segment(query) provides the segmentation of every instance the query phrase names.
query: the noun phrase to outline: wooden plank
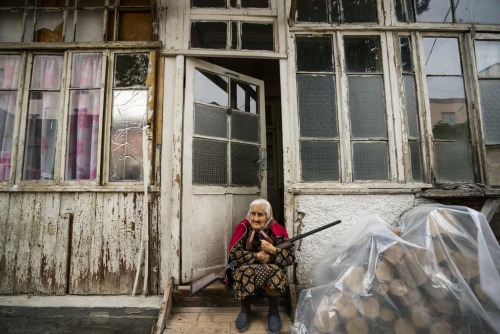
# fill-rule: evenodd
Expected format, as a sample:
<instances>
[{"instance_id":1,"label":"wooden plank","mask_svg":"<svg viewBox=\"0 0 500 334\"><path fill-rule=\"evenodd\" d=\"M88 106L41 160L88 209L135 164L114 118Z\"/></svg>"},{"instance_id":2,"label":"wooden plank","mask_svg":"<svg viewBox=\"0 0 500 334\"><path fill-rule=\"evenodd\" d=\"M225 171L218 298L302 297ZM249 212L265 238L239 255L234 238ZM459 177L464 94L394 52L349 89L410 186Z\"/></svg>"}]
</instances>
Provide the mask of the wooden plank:
<instances>
[{"instance_id":1,"label":"wooden plank","mask_svg":"<svg viewBox=\"0 0 500 334\"><path fill-rule=\"evenodd\" d=\"M174 280L172 276L171 278L167 280L165 285L163 298L157 322L155 326L152 331L152 334L161 334L163 330L170 315L172 307L173 301L172 302L173 296Z\"/></svg>"},{"instance_id":2,"label":"wooden plank","mask_svg":"<svg viewBox=\"0 0 500 334\"><path fill-rule=\"evenodd\" d=\"M16 235L11 236L14 238L18 238L19 242L17 250L15 269L15 276L14 293L30 293L28 285L31 281L30 263L31 245L31 240L33 237L33 230L37 227L31 226L33 225L36 198L36 194L22 194L22 205L19 209L21 212L21 216L19 220L10 222L19 226L19 229L16 229Z\"/></svg>"},{"instance_id":3,"label":"wooden plank","mask_svg":"<svg viewBox=\"0 0 500 334\"><path fill-rule=\"evenodd\" d=\"M149 249L149 257L150 261L149 268L149 294L156 295L160 293L160 289L159 286L160 282L159 275L160 269L159 246L159 224L160 218L159 214L160 210L160 202L158 196L151 194L150 210L149 210L151 219L150 220Z\"/></svg>"},{"instance_id":4,"label":"wooden plank","mask_svg":"<svg viewBox=\"0 0 500 334\"><path fill-rule=\"evenodd\" d=\"M8 223L10 195L9 193L0 193L0 277L5 277L6 273L6 255ZM3 287L2 283L0 283L0 295L2 292Z\"/></svg>"},{"instance_id":5,"label":"wooden plank","mask_svg":"<svg viewBox=\"0 0 500 334\"><path fill-rule=\"evenodd\" d=\"M95 218L92 230L89 270L89 294L100 294L101 290L101 285L103 278L103 258L104 254L103 249L103 227L107 218L104 214L104 206L105 194L97 193L95 201Z\"/></svg>"},{"instance_id":6,"label":"wooden plank","mask_svg":"<svg viewBox=\"0 0 500 334\"><path fill-rule=\"evenodd\" d=\"M7 203L9 210L4 212L6 217L4 225L5 237L5 245L2 263L4 264L0 268L0 288L0 294L12 294L14 291L14 282L15 274L17 249L19 244L19 231L21 230L20 217L21 215L22 195L18 194L12 194L6 198Z\"/></svg>"},{"instance_id":7,"label":"wooden plank","mask_svg":"<svg viewBox=\"0 0 500 334\"><path fill-rule=\"evenodd\" d=\"M119 204L118 194L106 194L104 197L104 216L106 220L103 225L103 281L102 279L100 294L119 294L120 288L119 270L120 262L120 243L118 237L119 233L117 228L118 224L118 202Z\"/></svg>"},{"instance_id":8,"label":"wooden plank","mask_svg":"<svg viewBox=\"0 0 500 334\"><path fill-rule=\"evenodd\" d=\"M498 210L500 206L500 199L496 198L493 199L491 198L485 201L481 210L481 213L483 213L487 219L488 222L491 222L493 217Z\"/></svg>"},{"instance_id":9,"label":"wooden plank","mask_svg":"<svg viewBox=\"0 0 500 334\"><path fill-rule=\"evenodd\" d=\"M70 256L70 233L71 231L70 224L72 224L73 217L73 213L66 213L59 216L58 220L56 236L56 240L54 264L55 269L54 274L54 283L52 286L52 294L62 295L69 291L69 269L68 260Z\"/></svg>"},{"instance_id":10,"label":"wooden plank","mask_svg":"<svg viewBox=\"0 0 500 334\"><path fill-rule=\"evenodd\" d=\"M119 243L119 260L120 264L119 269L119 281L120 279L119 290L119 294L128 294L132 293L136 272L136 270L141 270L141 268L136 268L137 259L137 255L139 251L142 226L142 194L132 193L134 194L120 194L119 199L117 228ZM136 291L142 291L142 282L143 274L141 274L141 278L138 285L139 289Z\"/></svg>"},{"instance_id":11,"label":"wooden plank","mask_svg":"<svg viewBox=\"0 0 500 334\"><path fill-rule=\"evenodd\" d=\"M42 242L39 289L39 292L43 294L53 294L56 290L55 285L57 246L57 233L59 221L60 201L60 195L56 193L46 193L45 198L41 206L40 219L42 226L42 234L41 238Z\"/></svg>"}]
</instances>

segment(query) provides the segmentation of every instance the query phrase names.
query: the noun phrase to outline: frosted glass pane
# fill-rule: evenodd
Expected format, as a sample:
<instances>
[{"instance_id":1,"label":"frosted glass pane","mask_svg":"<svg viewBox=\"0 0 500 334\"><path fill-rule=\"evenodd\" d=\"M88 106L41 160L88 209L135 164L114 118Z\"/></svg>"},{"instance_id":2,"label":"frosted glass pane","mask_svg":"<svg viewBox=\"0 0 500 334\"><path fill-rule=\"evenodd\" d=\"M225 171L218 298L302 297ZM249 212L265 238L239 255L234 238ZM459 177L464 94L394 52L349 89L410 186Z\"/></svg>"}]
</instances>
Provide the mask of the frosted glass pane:
<instances>
[{"instance_id":1,"label":"frosted glass pane","mask_svg":"<svg viewBox=\"0 0 500 334\"><path fill-rule=\"evenodd\" d=\"M259 93L258 86L234 80L231 80L231 108L255 114L259 113L258 112L258 103Z\"/></svg>"},{"instance_id":2,"label":"frosted glass pane","mask_svg":"<svg viewBox=\"0 0 500 334\"><path fill-rule=\"evenodd\" d=\"M496 145L494 146L486 146L486 158L487 162L486 167L488 177L489 185L500 186L500 145Z\"/></svg>"},{"instance_id":3,"label":"frosted glass pane","mask_svg":"<svg viewBox=\"0 0 500 334\"><path fill-rule=\"evenodd\" d=\"M451 4L450 0L415 0L417 3L417 22L434 22L438 23L451 22L452 20Z\"/></svg>"},{"instance_id":4,"label":"frosted glass pane","mask_svg":"<svg viewBox=\"0 0 500 334\"><path fill-rule=\"evenodd\" d=\"M195 134L215 137L226 138L228 133L227 128L227 113L225 109L218 108L201 104L195 103L194 106L194 130Z\"/></svg>"},{"instance_id":5,"label":"frosted glass pane","mask_svg":"<svg viewBox=\"0 0 500 334\"><path fill-rule=\"evenodd\" d=\"M215 184L224 185L228 184L227 163L227 142L223 142L203 139L193 139L193 184Z\"/></svg>"},{"instance_id":6,"label":"frosted glass pane","mask_svg":"<svg viewBox=\"0 0 500 334\"><path fill-rule=\"evenodd\" d=\"M229 100L228 89L229 91L228 82L228 78L224 76L210 73L205 71L195 70L194 87L194 98L196 102L200 102L205 103L212 104L223 107L228 107Z\"/></svg>"},{"instance_id":7,"label":"frosted glass pane","mask_svg":"<svg viewBox=\"0 0 500 334\"><path fill-rule=\"evenodd\" d=\"M297 75L298 99L300 123L300 133L301 137L337 137L338 134L335 87L334 77L330 75Z\"/></svg>"},{"instance_id":8,"label":"frosted glass pane","mask_svg":"<svg viewBox=\"0 0 500 334\"><path fill-rule=\"evenodd\" d=\"M469 143L465 142L434 142L436 166L437 182L473 182L474 180L470 148Z\"/></svg>"},{"instance_id":9,"label":"frosted glass pane","mask_svg":"<svg viewBox=\"0 0 500 334\"><path fill-rule=\"evenodd\" d=\"M300 147L301 159L301 166L302 168L301 173L302 181L339 181L339 167L340 161L338 149L338 142L314 141L301 141Z\"/></svg>"},{"instance_id":10,"label":"frosted glass pane","mask_svg":"<svg viewBox=\"0 0 500 334\"><path fill-rule=\"evenodd\" d=\"M414 138L420 135L419 127L418 110L416 92L415 81L414 76L410 75L403 75L404 92L405 104L407 123L408 131L410 137Z\"/></svg>"},{"instance_id":11,"label":"frosted glass pane","mask_svg":"<svg viewBox=\"0 0 500 334\"><path fill-rule=\"evenodd\" d=\"M476 56L477 68L478 76L482 78L491 77L500 77L500 41L476 41L475 44Z\"/></svg>"},{"instance_id":12,"label":"frosted glass pane","mask_svg":"<svg viewBox=\"0 0 500 334\"><path fill-rule=\"evenodd\" d=\"M21 42L22 40L23 11L19 11L15 12L11 11L0 11L0 42Z\"/></svg>"},{"instance_id":13,"label":"frosted glass pane","mask_svg":"<svg viewBox=\"0 0 500 334\"><path fill-rule=\"evenodd\" d=\"M231 138L251 142L258 143L259 139L259 116L238 112L233 112L231 116Z\"/></svg>"},{"instance_id":14,"label":"frosted glass pane","mask_svg":"<svg viewBox=\"0 0 500 334\"><path fill-rule=\"evenodd\" d=\"M376 143L353 143L353 177L354 181L367 180L389 180L389 165L388 144L386 143L374 142Z\"/></svg>"},{"instance_id":15,"label":"frosted glass pane","mask_svg":"<svg viewBox=\"0 0 500 334\"><path fill-rule=\"evenodd\" d=\"M236 143L231 143L231 155L232 185L238 185L255 186L259 184L259 163L257 162L259 159L259 147L255 145L251 145Z\"/></svg>"},{"instance_id":16,"label":"frosted glass pane","mask_svg":"<svg viewBox=\"0 0 500 334\"><path fill-rule=\"evenodd\" d=\"M500 102L500 80L479 80L479 87L481 100L480 104L482 116L482 121L485 140L486 144L500 144L500 108L499 110Z\"/></svg>"},{"instance_id":17,"label":"frosted glass pane","mask_svg":"<svg viewBox=\"0 0 500 334\"><path fill-rule=\"evenodd\" d=\"M297 52L297 71L322 72L333 72L332 37L304 37L296 36Z\"/></svg>"},{"instance_id":18,"label":"frosted glass pane","mask_svg":"<svg viewBox=\"0 0 500 334\"><path fill-rule=\"evenodd\" d=\"M461 75L462 73L459 49L458 44L458 38L429 38L423 38L424 48L425 66L426 74L437 75Z\"/></svg>"},{"instance_id":19,"label":"frosted glass pane","mask_svg":"<svg viewBox=\"0 0 500 334\"><path fill-rule=\"evenodd\" d=\"M387 133L385 107L385 100L382 76L371 76L367 77L357 76L349 76L348 82L349 86L349 100L348 98L350 116L352 133L352 137L357 138L365 138L370 137L387 138Z\"/></svg>"},{"instance_id":20,"label":"frosted glass pane","mask_svg":"<svg viewBox=\"0 0 500 334\"><path fill-rule=\"evenodd\" d=\"M75 41L104 41L103 22L104 22L102 10L78 10L77 13L77 21Z\"/></svg>"},{"instance_id":21,"label":"frosted glass pane","mask_svg":"<svg viewBox=\"0 0 500 334\"><path fill-rule=\"evenodd\" d=\"M455 23L470 23L493 24L500 24L500 3L496 0L454 0L455 6L456 6L455 13L456 18Z\"/></svg>"},{"instance_id":22,"label":"frosted glass pane","mask_svg":"<svg viewBox=\"0 0 500 334\"><path fill-rule=\"evenodd\" d=\"M418 141L409 141L409 149L411 169L412 179L413 181L417 181L422 182L423 180L422 162L421 153L421 143Z\"/></svg>"}]
</instances>

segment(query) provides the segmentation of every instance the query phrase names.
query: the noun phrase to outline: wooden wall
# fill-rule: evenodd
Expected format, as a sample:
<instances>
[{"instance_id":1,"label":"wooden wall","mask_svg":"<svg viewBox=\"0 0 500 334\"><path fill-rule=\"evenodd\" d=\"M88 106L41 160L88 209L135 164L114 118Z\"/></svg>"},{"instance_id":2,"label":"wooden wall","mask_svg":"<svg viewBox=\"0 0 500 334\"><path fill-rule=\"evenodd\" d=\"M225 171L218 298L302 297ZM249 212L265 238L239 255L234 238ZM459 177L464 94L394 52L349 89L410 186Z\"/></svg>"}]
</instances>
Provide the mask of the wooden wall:
<instances>
[{"instance_id":1,"label":"wooden wall","mask_svg":"<svg viewBox=\"0 0 500 334\"><path fill-rule=\"evenodd\" d=\"M143 199L142 193L97 193L93 192L71 193L39 193L0 193L0 294L131 294L136 274L138 257L141 242ZM149 294L158 294L159 257L158 218L158 197L152 193L149 211ZM141 271L137 293L142 293L144 270Z\"/></svg>"}]
</instances>

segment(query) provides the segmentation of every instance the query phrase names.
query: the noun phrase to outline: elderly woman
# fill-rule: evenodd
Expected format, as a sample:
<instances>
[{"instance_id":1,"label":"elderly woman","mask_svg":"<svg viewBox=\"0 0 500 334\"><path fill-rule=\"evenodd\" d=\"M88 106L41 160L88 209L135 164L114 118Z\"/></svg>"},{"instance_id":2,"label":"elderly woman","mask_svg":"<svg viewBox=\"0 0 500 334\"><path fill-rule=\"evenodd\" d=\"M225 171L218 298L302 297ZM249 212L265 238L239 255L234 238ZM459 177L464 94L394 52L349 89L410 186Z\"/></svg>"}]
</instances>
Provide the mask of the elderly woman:
<instances>
[{"instance_id":1,"label":"elderly woman","mask_svg":"<svg viewBox=\"0 0 500 334\"><path fill-rule=\"evenodd\" d=\"M275 247L289 238L285 228L274 220L270 203L264 199L258 199L251 202L246 219L237 225L229 247L229 262L235 262L239 265L229 272L227 283L231 285L235 291L236 299L241 300L241 310L235 322L236 329L241 333L249 327L251 314L250 299L260 290L267 295L269 302L268 327L269 333L279 333L281 326L281 321L278 310L278 302L281 295L285 290L287 283L286 266L292 265L295 259L293 251L293 247L288 249L282 249Z\"/></svg>"}]
</instances>

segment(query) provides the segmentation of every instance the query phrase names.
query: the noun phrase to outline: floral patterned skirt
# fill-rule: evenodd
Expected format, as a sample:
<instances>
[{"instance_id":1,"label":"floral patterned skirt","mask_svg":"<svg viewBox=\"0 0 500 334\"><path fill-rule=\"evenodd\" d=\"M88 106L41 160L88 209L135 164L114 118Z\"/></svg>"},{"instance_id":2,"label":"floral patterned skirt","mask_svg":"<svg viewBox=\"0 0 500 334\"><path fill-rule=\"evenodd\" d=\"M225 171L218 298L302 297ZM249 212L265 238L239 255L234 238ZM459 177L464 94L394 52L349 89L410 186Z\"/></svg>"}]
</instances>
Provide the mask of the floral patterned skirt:
<instances>
[{"instance_id":1,"label":"floral patterned skirt","mask_svg":"<svg viewBox=\"0 0 500 334\"><path fill-rule=\"evenodd\" d=\"M244 299L255 294L259 288L263 289L266 285L274 289L279 289L283 295L287 282L286 272L280 266L273 264L251 264L249 265L242 265L234 269L232 273L233 281L233 288L235 291L235 296L237 300Z\"/></svg>"}]
</instances>

